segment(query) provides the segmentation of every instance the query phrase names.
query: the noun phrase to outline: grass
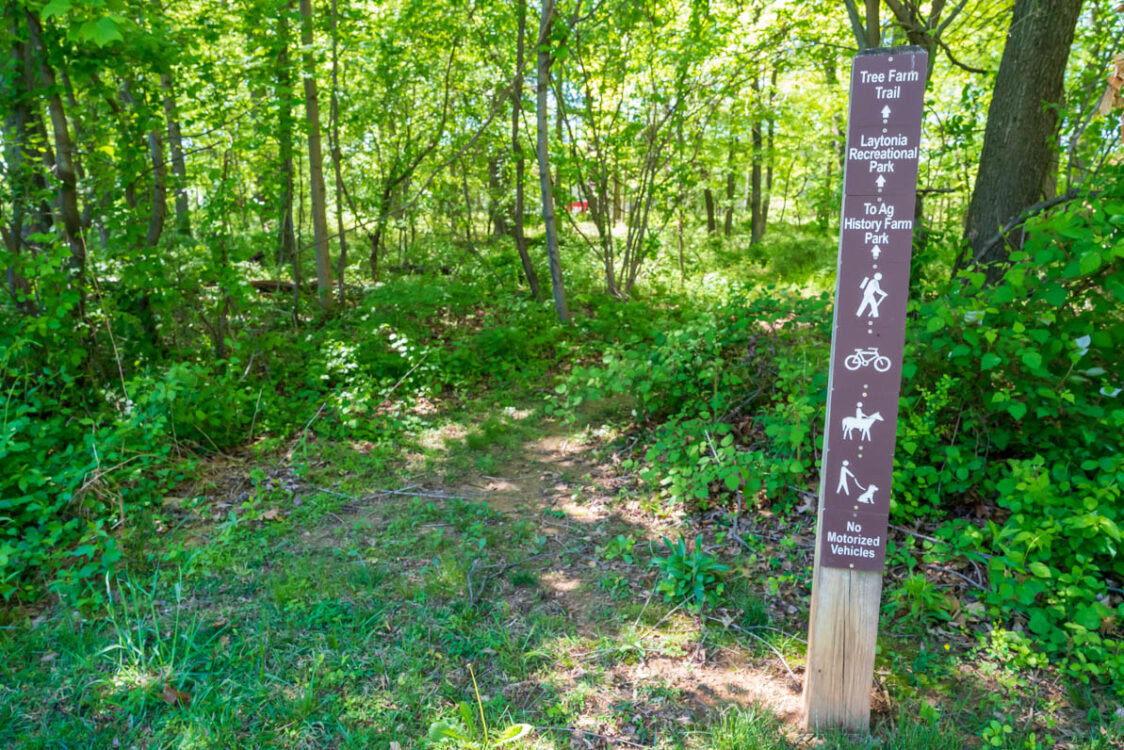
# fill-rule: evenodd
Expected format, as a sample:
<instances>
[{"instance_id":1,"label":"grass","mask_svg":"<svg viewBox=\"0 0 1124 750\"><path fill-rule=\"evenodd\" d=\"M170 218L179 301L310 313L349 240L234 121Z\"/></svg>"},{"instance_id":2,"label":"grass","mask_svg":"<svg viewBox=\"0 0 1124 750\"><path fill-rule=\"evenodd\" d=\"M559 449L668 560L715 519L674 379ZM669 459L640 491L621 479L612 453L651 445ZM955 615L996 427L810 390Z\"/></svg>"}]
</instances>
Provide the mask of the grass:
<instances>
[{"instance_id":1,"label":"grass","mask_svg":"<svg viewBox=\"0 0 1124 750\"><path fill-rule=\"evenodd\" d=\"M460 727L462 740L446 740L447 747L483 747L479 730L466 726L460 704L474 705L471 664L479 684L480 708L490 727L525 721L537 728L521 747L568 748L575 732L593 743L603 736L658 748L807 748L808 741L777 710L791 695L765 703L699 702L698 687L682 677L694 671L734 672L750 667L779 694L783 691L772 651L760 642L643 593L652 583L644 542L634 544L634 563L597 554L618 533L641 540L652 531L614 517L605 531L570 513L541 513L530 520L498 512L479 499L449 497L390 496L356 507L308 499L306 512L224 534L216 527L221 553L210 548L176 564L109 579L107 603L100 612L76 613L57 606L0 630L0 743L7 747L293 747L383 748L422 747L434 722ZM1050 747L1022 726L1024 690L1015 689L981 705L958 705L953 694L942 697L942 711L921 711L931 698L903 689L897 694L911 702L878 714L873 740L826 734L818 748L957 748L966 746L1023 748ZM799 639L763 627L795 628L800 618L779 622L763 590L742 576L729 587L725 603L742 629L758 632L795 664L799 662ZM1087 737L1066 747L1111 748L1121 735L1111 720L1086 724ZM698 651L722 654L711 668L698 667ZM496 444L490 449L510 458L517 446ZM723 685L714 675L703 675L700 684ZM562 508L571 495L564 488L556 499ZM482 593L470 601L469 578Z\"/></svg>"},{"instance_id":2,"label":"grass","mask_svg":"<svg viewBox=\"0 0 1124 750\"><path fill-rule=\"evenodd\" d=\"M585 465L573 465L547 491L537 513L519 515L496 510L477 495L430 488L356 502L331 494L308 496L282 518L211 527L212 541L184 559L109 579L105 608L80 614L57 606L7 625L0 636L0 744L16 747L421 747L435 722L460 727L462 740L445 740L451 747L483 747L478 725L467 726L461 703L476 708L470 664L479 686L480 707L490 728L524 721L538 728L521 746L555 749L608 736L643 746L715 748L797 748L808 743L780 710L797 700L786 688L772 647L799 664L799 618L780 617L764 586L745 575L734 578L723 602L741 633L648 594L654 582L647 561L663 547L649 542L661 529L601 490ZM953 748L997 737L1004 747L1034 747L1025 731L969 705L917 720L915 704L880 713L873 741L828 734L819 743L823 747ZM548 464L517 460L552 425L511 424L496 415L466 433L488 437L486 442L454 441L441 458L457 465L453 475L469 479L465 457L491 455L497 467L530 471L535 490ZM739 706L718 691L746 684L733 677L750 669L767 698ZM618 535L635 541L633 562L599 553ZM362 458L336 449L329 454L350 470L361 470ZM576 511L600 502L609 520L597 523ZM310 482L326 481L336 469L325 466L311 471ZM1118 733L1072 746L1109 747ZM752 570L751 558L728 556L733 567ZM999 708L1015 711L1017 690Z\"/></svg>"},{"instance_id":3,"label":"grass","mask_svg":"<svg viewBox=\"0 0 1124 750\"><path fill-rule=\"evenodd\" d=\"M436 723L456 730L446 747L482 747L509 726L525 721L536 729L517 747L651 746L665 748L1105 748L1122 746L1124 729L1107 692L1013 668L998 632L980 625L977 642L953 639L938 621L924 622L936 593L919 581L887 589L895 614L884 618L877 666L882 684L870 737L808 736L796 725L800 702L784 663L801 675L810 561L808 518L763 515L741 529L752 551L650 496L640 484L612 468L613 404L596 404L573 425L551 422L540 409L543 399L533 385L446 403L391 440L329 440L309 435L291 454L285 441L271 441L245 463L215 461L185 499L169 504L127 566L105 581L104 604L77 611L58 602L33 611L6 611L0 627L0 747L424 748ZM667 553L659 539L698 534L706 552L731 568L720 605L697 613L659 595L653 557Z\"/></svg>"}]
</instances>

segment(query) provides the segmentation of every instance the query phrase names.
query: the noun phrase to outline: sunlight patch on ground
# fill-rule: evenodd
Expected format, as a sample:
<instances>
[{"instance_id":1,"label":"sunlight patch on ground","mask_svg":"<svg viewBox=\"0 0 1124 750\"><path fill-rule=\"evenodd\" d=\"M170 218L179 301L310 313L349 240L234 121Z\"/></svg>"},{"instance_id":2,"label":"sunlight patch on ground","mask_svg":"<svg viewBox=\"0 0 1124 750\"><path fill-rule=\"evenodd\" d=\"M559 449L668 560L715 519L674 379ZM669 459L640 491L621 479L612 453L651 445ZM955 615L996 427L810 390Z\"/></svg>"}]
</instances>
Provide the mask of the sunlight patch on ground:
<instances>
[{"instance_id":1,"label":"sunlight patch on ground","mask_svg":"<svg viewBox=\"0 0 1124 750\"><path fill-rule=\"evenodd\" d=\"M417 442L420 447L429 450L441 452L447 451L451 443L458 440L463 440L468 433L468 429L465 425L457 423L449 423L439 427L423 430L418 435Z\"/></svg>"},{"instance_id":2,"label":"sunlight patch on ground","mask_svg":"<svg viewBox=\"0 0 1124 750\"><path fill-rule=\"evenodd\" d=\"M572 577L558 571L552 571L543 575L540 579L544 587L552 591L560 593L567 593L575 591L581 588L582 584L581 579Z\"/></svg>"}]
</instances>

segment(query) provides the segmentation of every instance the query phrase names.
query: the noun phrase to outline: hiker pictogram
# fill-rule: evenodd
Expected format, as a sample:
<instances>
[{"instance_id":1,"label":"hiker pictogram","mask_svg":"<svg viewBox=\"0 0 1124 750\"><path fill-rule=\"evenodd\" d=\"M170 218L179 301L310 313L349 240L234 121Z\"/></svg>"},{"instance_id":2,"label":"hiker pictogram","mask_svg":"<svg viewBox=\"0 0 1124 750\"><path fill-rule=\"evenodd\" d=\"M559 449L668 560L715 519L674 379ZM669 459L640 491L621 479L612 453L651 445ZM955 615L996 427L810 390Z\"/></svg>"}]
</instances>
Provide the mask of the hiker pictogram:
<instances>
[{"instance_id":1,"label":"hiker pictogram","mask_svg":"<svg viewBox=\"0 0 1124 750\"><path fill-rule=\"evenodd\" d=\"M861 317L865 311L869 318L879 318L879 306L889 295L881 289L880 282L883 277L880 272L876 272L872 277L865 277L859 287L863 290L863 297L855 316Z\"/></svg>"}]
</instances>

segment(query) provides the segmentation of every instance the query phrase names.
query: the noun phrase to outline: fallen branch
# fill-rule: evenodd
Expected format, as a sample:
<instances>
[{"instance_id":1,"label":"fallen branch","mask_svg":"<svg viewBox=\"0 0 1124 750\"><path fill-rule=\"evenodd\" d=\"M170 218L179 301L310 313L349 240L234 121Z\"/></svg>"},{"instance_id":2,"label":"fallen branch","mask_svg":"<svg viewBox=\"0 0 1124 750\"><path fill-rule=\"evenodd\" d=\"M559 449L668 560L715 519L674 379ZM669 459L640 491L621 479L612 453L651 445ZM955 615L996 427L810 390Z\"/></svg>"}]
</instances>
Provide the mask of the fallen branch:
<instances>
[{"instance_id":1,"label":"fallen branch","mask_svg":"<svg viewBox=\"0 0 1124 750\"><path fill-rule=\"evenodd\" d=\"M928 567L956 576L962 579L973 587L985 592L990 591L987 587L963 574L955 570L942 566L931 563L923 563Z\"/></svg>"},{"instance_id":2,"label":"fallen branch","mask_svg":"<svg viewBox=\"0 0 1124 750\"><path fill-rule=\"evenodd\" d=\"M381 489L367 495L359 496L306 483L304 487L308 489L346 499L354 503L361 504L388 495L429 498L434 499L464 499L468 497L477 497L482 496L486 493L465 492L447 493L427 489L418 485L410 485L397 489Z\"/></svg>"},{"instance_id":3,"label":"fallen branch","mask_svg":"<svg viewBox=\"0 0 1124 750\"><path fill-rule=\"evenodd\" d=\"M573 734L581 734L609 742L619 744L626 745L632 747L649 748L654 746L636 743L631 741L573 727L563 726L547 726L543 727L537 727L538 730L567 732Z\"/></svg>"},{"instance_id":4,"label":"fallen branch","mask_svg":"<svg viewBox=\"0 0 1124 750\"><path fill-rule=\"evenodd\" d=\"M578 548L570 548L551 553L538 553L508 564L505 560L489 566L484 566L481 571L498 568L497 572L490 574L485 574L481 580L478 589L474 589L472 576L481 558L475 558L467 574L469 594L469 606L474 606L482 596L489 580L500 577L509 570L536 559L547 557L557 557L567 553L575 552Z\"/></svg>"},{"instance_id":5,"label":"fallen branch","mask_svg":"<svg viewBox=\"0 0 1124 750\"><path fill-rule=\"evenodd\" d=\"M948 544L947 540L942 540L929 536L920 533L904 527L888 524L889 528L914 537L936 544ZM977 555L985 559L991 559L994 555L978 551L971 553Z\"/></svg>"},{"instance_id":6,"label":"fallen branch","mask_svg":"<svg viewBox=\"0 0 1124 750\"><path fill-rule=\"evenodd\" d=\"M1022 211L1000 228L998 232L983 243L979 247L972 255L971 261L973 265L977 265L989 254L993 247L1006 241L1007 236L1016 228L1034 216L1056 206L1073 200L1082 195L1077 189L1071 189L1065 193L1043 201L1033 204ZM962 253L954 266L954 270L961 270L964 258Z\"/></svg>"}]
</instances>

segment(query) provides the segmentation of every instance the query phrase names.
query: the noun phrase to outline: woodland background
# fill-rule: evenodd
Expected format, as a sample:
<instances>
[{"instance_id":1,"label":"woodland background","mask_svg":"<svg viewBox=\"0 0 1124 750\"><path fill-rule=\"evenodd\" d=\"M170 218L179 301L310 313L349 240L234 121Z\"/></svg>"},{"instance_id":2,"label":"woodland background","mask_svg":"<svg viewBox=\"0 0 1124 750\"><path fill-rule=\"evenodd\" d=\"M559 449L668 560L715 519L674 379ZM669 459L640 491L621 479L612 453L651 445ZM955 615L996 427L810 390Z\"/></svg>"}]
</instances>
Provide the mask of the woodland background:
<instances>
[{"instance_id":1,"label":"woodland background","mask_svg":"<svg viewBox=\"0 0 1124 750\"><path fill-rule=\"evenodd\" d=\"M818 480L851 57L861 48L915 44L930 51L894 493L886 615L928 631L961 633L1019 674L1042 674L1099 695L1077 703L1102 707L1124 688L1124 560L1119 553L1124 475L1124 187L1120 118L1124 13L1106 0L945 1L527 0L193 0L171 4L125 0L9 0L3 4L0 353L0 580L8 654L24 653L28 623L66 611L94 622L136 596L243 567L260 549L227 554L274 522L312 529L341 512L326 489L318 505L302 499L334 446L355 447L361 484L405 477L417 436L455 411L480 472L503 471L488 454L514 426L491 407L526 408L543 424L580 425L621 479L619 492L654 518L676 520L671 536L720 533L732 553L799 559L797 544L753 551L752 521L802 525ZM662 592L701 618L735 587L709 537L649 547ZM143 661L162 703L179 709L201 671L167 669L166 652L122 628L101 633ZM973 736L984 745L1046 740L1054 729L985 717ZM247 493L200 490L216 461L247 456ZM16 739L63 731L25 705L0 714ZM486 541L458 563L458 582L504 552L503 538ZM172 719L145 717L145 743L176 737ZM603 559L635 561L627 533L598 548ZM391 719L371 730L375 742L401 736ZM7 675L16 686L34 665L16 660ZM806 572L782 585L806 598ZM133 623L161 630L156 609ZM153 574L151 588L127 583Z\"/></svg>"}]
</instances>

